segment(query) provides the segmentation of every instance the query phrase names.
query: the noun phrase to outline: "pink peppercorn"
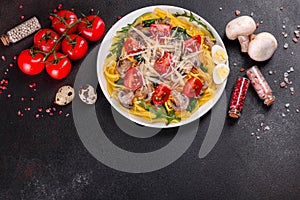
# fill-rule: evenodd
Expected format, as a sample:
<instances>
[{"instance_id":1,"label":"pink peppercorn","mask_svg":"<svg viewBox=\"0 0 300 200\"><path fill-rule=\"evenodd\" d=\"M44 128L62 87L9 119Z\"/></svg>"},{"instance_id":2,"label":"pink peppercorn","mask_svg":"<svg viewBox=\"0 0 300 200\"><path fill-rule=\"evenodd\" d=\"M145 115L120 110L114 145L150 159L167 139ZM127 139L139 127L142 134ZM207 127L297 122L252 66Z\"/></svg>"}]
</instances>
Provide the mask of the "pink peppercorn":
<instances>
[{"instance_id":1,"label":"pink peppercorn","mask_svg":"<svg viewBox=\"0 0 300 200\"><path fill-rule=\"evenodd\" d=\"M62 4L58 4L58 5L57 9L61 9L63 5Z\"/></svg>"},{"instance_id":2,"label":"pink peppercorn","mask_svg":"<svg viewBox=\"0 0 300 200\"><path fill-rule=\"evenodd\" d=\"M250 83L249 79L242 77L238 77L238 78L235 85L234 90L232 94L230 105L229 116L233 118L239 118L240 116L240 114L243 108L246 97L247 91Z\"/></svg>"}]
</instances>

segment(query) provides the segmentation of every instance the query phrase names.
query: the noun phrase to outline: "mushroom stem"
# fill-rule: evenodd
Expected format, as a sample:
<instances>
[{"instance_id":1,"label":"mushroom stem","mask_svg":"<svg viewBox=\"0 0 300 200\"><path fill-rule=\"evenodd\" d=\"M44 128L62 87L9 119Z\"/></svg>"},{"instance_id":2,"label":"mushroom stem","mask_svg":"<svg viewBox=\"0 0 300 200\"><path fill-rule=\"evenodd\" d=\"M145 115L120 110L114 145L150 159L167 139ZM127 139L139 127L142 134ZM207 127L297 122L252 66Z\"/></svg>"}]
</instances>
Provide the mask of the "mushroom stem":
<instances>
[{"instance_id":1,"label":"mushroom stem","mask_svg":"<svg viewBox=\"0 0 300 200\"><path fill-rule=\"evenodd\" d=\"M238 36L238 39L241 46L241 51L245 53L249 52L248 51L249 43L250 41L249 36Z\"/></svg>"}]
</instances>

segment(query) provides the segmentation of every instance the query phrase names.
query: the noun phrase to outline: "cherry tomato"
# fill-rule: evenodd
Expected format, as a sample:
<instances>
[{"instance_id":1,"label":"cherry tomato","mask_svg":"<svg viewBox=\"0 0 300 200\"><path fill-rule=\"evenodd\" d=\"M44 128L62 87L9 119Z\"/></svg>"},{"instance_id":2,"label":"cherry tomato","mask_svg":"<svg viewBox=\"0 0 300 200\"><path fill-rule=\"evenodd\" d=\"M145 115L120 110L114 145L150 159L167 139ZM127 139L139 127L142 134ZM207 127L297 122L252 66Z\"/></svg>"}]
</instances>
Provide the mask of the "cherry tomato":
<instances>
[{"instance_id":1,"label":"cherry tomato","mask_svg":"<svg viewBox=\"0 0 300 200\"><path fill-rule=\"evenodd\" d=\"M69 29L68 34L74 33L75 32L77 28L77 24L74 25L74 23L78 20L77 16L74 12L67 10L61 10L56 13L52 20L52 26L55 31L60 34L62 34L71 26L73 27L71 28ZM73 26L72 25L73 23Z\"/></svg>"},{"instance_id":2,"label":"cherry tomato","mask_svg":"<svg viewBox=\"0 0 300 200\"><path fill-rule=\"evenodd\" d=\"M201 41L201 36L199 35L197 35L193 37L185 41L184 41L183 45L185 53L192 53L198 51L200 47Z\"/></svg>"},{"instance_id":3,"label":"cherry tomato","mask_svg":"<svg viewBox=\"0 0 300 200\"><path fill-rule=\"evenodd\" d=\"M45 52L49 52L55 45L60 36L54 31L50 29L46 28L38 31L34 36L34 46L40 50ZM60 44L59 42L55 48L55 51L59 50L60 46Z\"/></svg>"},{"instance_id":4,"label":"cherry tomato","mask_svg":"<svg viewBox=\"0 0 300 200\"><path fill-rule=\"evenodd\" d=\"M129 68L126 73L124 79L124 86L133 90L137 90L137 89L141 88L142 84L143 84L142 77L140 73L136 68L132 67L133 68Z\"/></svg>"},{"instance_id":5,"label":"cherry tomato","mask_svg":"<svg viewBox=\"0 0 300 200\"><path fill-rule=\"evenodd\" d=\"M52 78L57 79L62 79L64 78L70 73L71 69L71 63L67 56L61 53L57 52L54 54L49 55L49 56L46 61L46 70L47 72Z\"/></svg>"},{"instance_id":6,"label":"cherry tomato","mask_svg":"<svg viewBox=\"0 0 300 200\"><path fill-rule=\"evenodd\" d=\"M83 58L86 54L88 50L88 44L86 40L82 37L75 34L70 34L65 37L62 42L62 51L63 53L68 55L68 57L72 60L77 60Z\"/></svg>"},{"instance_id":7,"label":"cherry tomato","mask_svg":"<svg viewBox=\"0 0 300 200\"><path fill-rule=\"evenodd\" d=\"M86 39L90 41L98 41L103 35L105 31L105 25L104 21L98 16L96 15L92 15L90 16L84 17L78 26L78 31L82 37L83 36Z\"/></svg>"},{"instance_id":8,"label":"cherry tomato","mask_svg":"<svg viewBox=\"0 0 300 200\"><path fill-rule=\"evenodd\" d=\"M200 79L193 77L189 79L188 80L185 85L183 89L183 94L184 94L188 97L190 98L198 96L200 94L202 87L203 86L201 81L200 80Z\"/></svg>"},{"instance_id":9,"label":"cherry tomato","mask_svg":"<svg viewBox=\"0 0 300 200\"><path fill-rule=\"evenodd\" d=\"M124 47L127 54L131 54L136 53L142 50L138 42L132 38L127 38L124 43Z\"/></svg>"},{"instance_id":10,"label":"cherry tomato","mask_svg":"<svg viewBox=\"0 0 300 200\"><path fill-rule=\"evenodd\" d=\"M18 57L18 66L23 73L30 75L34 75L38 74L42 72L45 66L45 63L43 62L44 56L42 53L35 53L37 54L32 53L30 49L26 49L22 51Z\"/></svg>"},{"instance_id":11,"label":"cherry tomato","mask_svg":"<svg viewBox=\"0 0 300 200\"><path fill-rule=\"evenodd\" d=\"M171 92L170 88L165 85L161 84L159 84L155 89L155 90L152 96L152 100L153 104L158 106L163 104L164 103L169 99L170 93Z\"/></svg>"},{"instance_id":12,"label":"cherry tomato","mask_svg":"<svg viewBox=\"0 0 300 200\"><path fill-rule=\"evenodd\" d=\"M165 36L166 37L169 37L171 32L171 26L166 24L152 24L150 25L150 29L152 36L154 36L156 38L160 39L158 40L163 40Z\"/></svg>"},{"instance_id":13,"label":"cherry tomato","mask_svg":"<svg viewBox=\"0 0 300 200\"><path fill-rule=\"evenodd\" d=\"M168 52L164 52L163 56L155 61L154 66L155 70L161 74L167 73L170 72L171 68L171 66L172 54Z\"/></svg>"}]
</instances>

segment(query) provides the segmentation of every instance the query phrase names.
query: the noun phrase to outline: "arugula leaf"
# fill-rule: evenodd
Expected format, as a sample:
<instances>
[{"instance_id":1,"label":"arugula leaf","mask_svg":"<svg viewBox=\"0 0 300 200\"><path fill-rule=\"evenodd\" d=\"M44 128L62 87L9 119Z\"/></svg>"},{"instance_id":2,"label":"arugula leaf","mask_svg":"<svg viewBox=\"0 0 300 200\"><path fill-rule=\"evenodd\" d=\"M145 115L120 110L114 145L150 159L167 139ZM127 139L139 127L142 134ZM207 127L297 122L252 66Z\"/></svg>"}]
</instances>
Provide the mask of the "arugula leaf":
<instances>
[{"instance_id":1,"label":"arugula leaf","mask_svg":"<svg viewBox=\"0 0 300 200\"><path fill-rule=\"evenodd\" d=\"M204 67L203 63L201 63L200 68L202 71L207 73L208 71L209 70L205 67Z\"/></svg>"},{"instance_id":2,"label":"arugula leaf","mask_svg":"<svg viewBox=\"0 0 300 200\"><path fill-rule=\"evenodd\" d=\"M150 112L156 115L156 117L152 119L159 119L161 118L166 119L166 125L170 124L173 120L180 121L181 121L181 118L176 116L175 113L175 111L173 110L168 113L165 107L163 106L157 106L146 104L142 101L138 100L137 103L141 106L143 107Z\"/></svg>"},{"instance_id":3,"label":"arugula leaf","mask_svg":"<svg viewBox=\"0 0 300 200\"><path fill-rule=\"evenodd\" d=\"M139 18L136 18L131 24L127 24L127 26L122 27L121 30L117 31L117 33L115 37L116 38L116 42L113 43L111 47L110 52L107 56L107 58L108 58L113 55L116 54L118 60L121 54L122 49L124 45L124 43L127 33L130 29L136 22Z\"/></svg>"},{"instance_id":4,"label":"arugula leaf","mask_svg":"<svg viewBox=\"0 0 300 200\"><path fill-rule=\"evenodd\" d=\"M213 39L215 39L215 38L212 32L207 26L207 25L202 22L201 20L196 18L191 11L189 13L185 11L183 12L185 13L180 13L176 12L176 13L172 15L175 17L181 16L189 18L189 21L193 22L192 21L196 22L199 26L200 25L204 28L209 32Z\"/></svg>"},{"instance_id":5,"label":"arugula leaf","mask_svg":"<svg viewBox=\"0 0 300 200\"><path fill-rule=\"evenodd\" d=\"M195 108L197 104L197 99L195 98L191 98L188 106L186 110L190 112L192 112Z\"/></svg>"},{"instance_id":6,"label":"arugula leaf","mask_svg":"<svg viewBox=\"0 0 300 200\"><path fill-rule=\"evenodd\" d=\"M162 118L166 119L166 125L170 124L173 120L175 120L180 121L181 119L181 118L176 116L174 110L173 110L168 113L167 112L164 106L152 106L149 108L149 112L153 113L157 116L153 119L157 119Z\"/></svg>"},{"instance_id":7,"label":"arugula leaf","mask_svg":"<svg viewBox=\"0 0 300 200\"><path fill-rule=\"evenodd\" d=\"M171 34L172 36L175 31L174 38L181 38L182 36L183 40L186 40L192 37L185 31L187 30L180 27L173 27L171 31Z\"/></svg>"},{"instance_id":8,"label":"arugula leaf","mask_svg":"<svg viewBox=\"0 0 300 200\"><path fill-rule=\"evenodd\" d=\"M124 78L121 78L116 81L115 80L115 84L120 85L124 85Z\"/></svg>"},{"instance_id":9,"label":"arugula leaf","mask_svg":"<svg viewBox=\"0 0 300 200\"><path fill-rule=\"evenodd\" d=\"M138 60L138 63L140 63L144 62L145 59L144 58L140 53L139 55L135 55L134 58L137 62Z\"/></svg>"},{"instance_id":10,"label":"arugula leaf","mask_svg":"<svg viewBox=\"0 0 300 200\"><path fill-rule=\"evenodd\" d=\"M150 25L155 23L157 20L161 20L161 18L156 18L152 19L144 20L142 21L143 27L150 27Z\"/></svg>"}]
</instances>

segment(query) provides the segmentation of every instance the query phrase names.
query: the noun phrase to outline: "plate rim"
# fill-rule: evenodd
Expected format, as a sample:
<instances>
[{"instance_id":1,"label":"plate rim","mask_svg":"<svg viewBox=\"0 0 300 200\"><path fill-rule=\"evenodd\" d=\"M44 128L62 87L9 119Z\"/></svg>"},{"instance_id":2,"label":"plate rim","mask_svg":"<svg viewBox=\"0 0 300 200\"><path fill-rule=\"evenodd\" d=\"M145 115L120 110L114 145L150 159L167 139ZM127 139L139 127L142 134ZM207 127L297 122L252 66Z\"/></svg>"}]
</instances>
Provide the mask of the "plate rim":
<instances>
[{"instance_id":1,"label":"plate rim","mask_svg":"<svg viewBox=\"0 0 300 200\"><path fill-rule=\"evenodd\" d=\"M172 128L181 126L192 122L200 118L213 108L213 107L218 101L222 95L225 89L227 82L227 78L223 83L218 85L218 89L215 96L203 105L188 118L182 121L176 123L172 122L167 125L163 122L155 122L147 121L141 117L135 116L121 109L113 100L107 91L107 84L103 84L106 80L103 74L104 67L99 65L103 65L108 52L102 49L105 49L105 42L111 41L115 34L119 30L126 25L125 22L131 20L130 24L139 16L144 13L153 11L155 8L159 8L165 10L169 9L170 10L191 12L194 16L200 19L210 30L214 35L218 44L223 47L228 56L227 50L222 39L219 34L213 26L206 20L196 13L187 9L181 7L170 5L153 5L151 6L143 7L133 11L125 15L112 26L105 35L98 50L97 57L97 63L96 65L98 82L103 93L105 97L113 108L118 111L121 115L130 120L134 122L143 126L154 128ZM227 59L226 65L229 67L229 59ZM109 47L106 47L109 49L111 45L111 42L109 42ZM103 75L104 81L102 81L101 73ZM106 53L105 55L101 55L102 53ZM104 57L104 59L100 59L100 57ZM136 14L141 13L138 15Z\"/></svg>"}]
</instances>

